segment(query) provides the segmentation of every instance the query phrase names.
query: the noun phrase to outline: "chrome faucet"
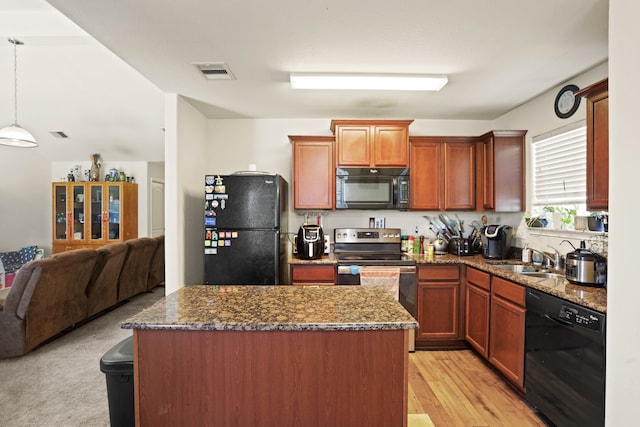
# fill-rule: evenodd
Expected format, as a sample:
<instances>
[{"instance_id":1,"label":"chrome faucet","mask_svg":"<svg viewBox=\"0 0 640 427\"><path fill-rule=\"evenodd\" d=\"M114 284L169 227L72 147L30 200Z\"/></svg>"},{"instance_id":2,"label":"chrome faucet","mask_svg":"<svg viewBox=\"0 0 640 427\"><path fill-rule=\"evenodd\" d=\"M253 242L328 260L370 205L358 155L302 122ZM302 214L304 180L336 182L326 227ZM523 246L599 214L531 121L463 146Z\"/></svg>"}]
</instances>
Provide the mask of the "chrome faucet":
<instances>
[{"instance_id":1,"label":"chrome faucet","mask_svg":"<svg viewBox=\"0 0 640 427\"><path fill-rule=\"evenodd\" d=\"M554 253L554 257L553 258L545 252L532 248L531 247L531 251L540 254L543 258L543 262L546 267L558 269L562 269L562 257L559 251L548 244L549 248L553 249Z\"/></svg>"},{"instance_id":2,"label":"chrome faucet","mask_svg":"<svg viewBox=\"0 0 640 427\"><path fill-rule=\"evenodd\" d=\"M562 261L562 256L558 250L550 245L546 246L554 251L554 259L553 264L554 262L554 268L559 269L563 268Z\"/></svg>"}]
</instances>

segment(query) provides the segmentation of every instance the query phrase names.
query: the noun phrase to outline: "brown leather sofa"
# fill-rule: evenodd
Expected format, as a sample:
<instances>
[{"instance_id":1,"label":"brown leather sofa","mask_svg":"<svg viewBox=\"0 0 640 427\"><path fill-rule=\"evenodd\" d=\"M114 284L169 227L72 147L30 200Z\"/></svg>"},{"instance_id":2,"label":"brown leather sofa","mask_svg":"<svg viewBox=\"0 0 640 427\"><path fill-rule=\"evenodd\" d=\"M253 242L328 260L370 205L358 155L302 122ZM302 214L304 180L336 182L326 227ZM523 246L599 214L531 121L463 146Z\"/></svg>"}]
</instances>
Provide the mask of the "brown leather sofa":
<instances>
[{"instance_id":1,"label":"brown leather sofa","mask_svg":"<svg viewBox=\"0 0 640 427\"><path fill-rule=\"evenodd\" d=\"M164 235L155 238L157 243L150 267L147 289L149 290L159 285L164 284L165 280L165 254Z\"/></svg>"},{"instance_id":2,"label":"brown leather sofa","mask_svg":"<svg viewBox=\"0 0 640 427\"><path fill-rule=\"evenodd\" d=\"M128 244L121 242L106 245L101 247L96 250L97 254L96 268L95 268L91 279L85 291L88 301L88 308L87 317L91 317L111 307L115 306L118 302L118 282L128 249Z\"/></svg>"},{"instance_id":3,"label":"brown leather sofa","mask_svg":"<svg viewBox=\"0 0 640 427\"><path fill-rule=\"evenodd\" d=\"M32 261L23 266L18 272L7 296L0 314L0 358L11 357L21 355L31 350L39 344L85 319L87 311L87 299L85 292L96 262L97 252L92 249L79 249L57 254L50 257Z\"/></svg>"},{"instance_id":4,"label":"brown leather sofa","mask_svg":"<svg viewBox=\"0 0 640 427\"><path fill-rule=\"evenodd\" d=\"M6 289L0 297L0 359L22 355L63 332L82 324L131 297L147 291L161 283L157 281L158 264L152 280L150 274L151 265L159 262L156 247L162 241L161 268L164 277L164 237L156 238L140 238L121 243L113 243L97 249L80 249L55 254L47 258L38 259L25 264L18 272L11 288Z\"/></svg>"},{"instance_id":5,"label":"brown leather sofa","mask_svg":"<svg viewBox=\"0 0 640 427\"><path fill-rule=\"evenodd\" d=\"M157 243L156 238L143 237L134 239L126 241L128 248L120 276L118 280L118 302L123 301L148 290L147 288L148 278L152 260Z\"/></svg>"}]
</instances>

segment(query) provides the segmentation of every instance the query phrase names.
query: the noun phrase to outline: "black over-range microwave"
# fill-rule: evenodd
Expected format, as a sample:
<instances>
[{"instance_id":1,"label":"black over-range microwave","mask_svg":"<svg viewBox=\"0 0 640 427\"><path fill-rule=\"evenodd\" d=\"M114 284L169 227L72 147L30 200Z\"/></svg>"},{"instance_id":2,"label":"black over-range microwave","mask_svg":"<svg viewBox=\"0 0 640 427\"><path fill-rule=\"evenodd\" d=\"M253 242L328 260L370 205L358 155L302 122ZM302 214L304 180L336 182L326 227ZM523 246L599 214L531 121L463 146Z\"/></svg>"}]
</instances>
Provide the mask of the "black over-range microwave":
<instances>
[{"instance_id":1,"label":"black over-range microwave","mask_svg":"<svg viewBox=\"0 0 640 427\"><path fill-rule=\"evenodd\" d=\"M409 168L336 168L336 209L388 209L403 210L409 208Z\"/></svg>"}]
</instances>

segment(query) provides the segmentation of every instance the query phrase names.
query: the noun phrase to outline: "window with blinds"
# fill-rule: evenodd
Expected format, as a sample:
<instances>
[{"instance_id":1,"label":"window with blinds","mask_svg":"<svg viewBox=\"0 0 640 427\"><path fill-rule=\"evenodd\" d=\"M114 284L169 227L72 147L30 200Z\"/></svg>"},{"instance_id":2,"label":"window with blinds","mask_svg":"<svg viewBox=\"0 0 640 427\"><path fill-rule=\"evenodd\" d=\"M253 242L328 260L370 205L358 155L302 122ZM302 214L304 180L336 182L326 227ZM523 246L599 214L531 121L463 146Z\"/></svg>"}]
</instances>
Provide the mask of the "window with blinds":
<instances>
[{"instance_id":1,"label":"window with blinds","mask_svg":"<svg viewBox=\"0 0 640 427\"><path fill-rule=\"evenodd\" d=\"M534 138L532 142L533 197L532 202L532 207L568 205L582 205L586 203L586 127L583 121Z\"/></svg>"}]
</instances>

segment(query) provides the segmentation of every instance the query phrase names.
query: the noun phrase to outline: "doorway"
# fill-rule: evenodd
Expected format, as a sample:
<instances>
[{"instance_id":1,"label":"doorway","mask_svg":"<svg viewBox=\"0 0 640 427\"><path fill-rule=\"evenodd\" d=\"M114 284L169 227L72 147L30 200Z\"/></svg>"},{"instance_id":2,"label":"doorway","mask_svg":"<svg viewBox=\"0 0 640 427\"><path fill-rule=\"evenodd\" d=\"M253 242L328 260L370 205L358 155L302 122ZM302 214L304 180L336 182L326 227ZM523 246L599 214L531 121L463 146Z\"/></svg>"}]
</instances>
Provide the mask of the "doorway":
<instances>
[{"instance_id":1,"label":"doorway","mask_svg":"<svg viewBox=\"0 0 640 427\"><path fill-rule=\"evenodd\" d=\"M157 237L165 234L164 196L164 182L151 179L151 237Z\"/></svg>"}]
</instances>

